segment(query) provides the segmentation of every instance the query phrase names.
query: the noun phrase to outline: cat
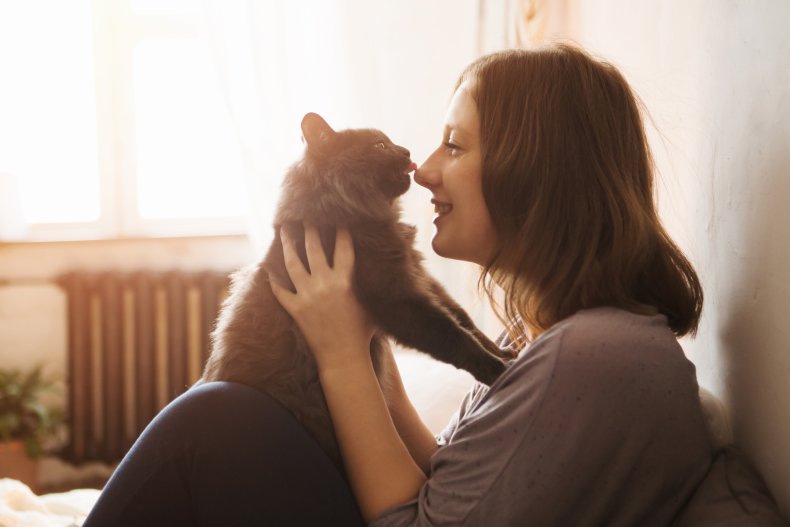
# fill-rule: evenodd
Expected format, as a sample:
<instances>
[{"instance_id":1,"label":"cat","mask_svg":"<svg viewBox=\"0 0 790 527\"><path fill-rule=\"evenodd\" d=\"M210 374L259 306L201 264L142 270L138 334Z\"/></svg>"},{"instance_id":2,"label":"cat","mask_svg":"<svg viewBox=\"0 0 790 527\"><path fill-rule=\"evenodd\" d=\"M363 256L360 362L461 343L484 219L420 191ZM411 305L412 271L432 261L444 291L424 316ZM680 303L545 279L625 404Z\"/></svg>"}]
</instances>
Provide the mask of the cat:
<instances>
[{"instance_id":1,"label":"cat","mask_svg":"<svg viewBox=\"0 0 790 527\"><path fill-rule=\"evenodd\" d=\"M223 305L212 336L212 349L200 382L233 381L254 387L270 395L295 416L342 471L342 462L326 402L319 381L315 361L295 322L274 298L269 283L269 275L294 290L284 264L279 228L285 228L305 267L309 268L304 247L303 221L316 225L328 261L331 266L337 226L347 227L352 235L355 254L353 289L378 330L369 347L374 367L385 394L389 345L387 337L471 373L478 381L490 385L505 368L504 358L511 358L476 327L468 315L422 267L422 257L414 247L415 228L400 222L399 197L411 186L409 172L416 168L407 149L392 143L386 135L376 129L333 130L320 115L308 113L300 123L306 145L304 156L289 168L284 177L274 223L274 238L262 262L233 274L230 294Z\"/></svg>"}]
</instances>

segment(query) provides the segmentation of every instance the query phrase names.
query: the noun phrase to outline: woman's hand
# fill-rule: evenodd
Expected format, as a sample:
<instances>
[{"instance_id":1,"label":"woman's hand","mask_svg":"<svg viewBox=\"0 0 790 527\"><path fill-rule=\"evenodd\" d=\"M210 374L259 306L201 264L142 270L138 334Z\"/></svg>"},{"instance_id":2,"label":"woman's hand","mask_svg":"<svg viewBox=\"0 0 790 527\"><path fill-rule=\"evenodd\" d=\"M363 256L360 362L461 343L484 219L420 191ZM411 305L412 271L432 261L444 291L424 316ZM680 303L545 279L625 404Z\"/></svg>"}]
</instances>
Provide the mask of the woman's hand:
<instances>
[{"instance_id":1,"label":"woman's hand","mask_svg":"<svg viewBox=\"0 0 790 527\"><path fill-rule=\"evenodd\" d=\"M350 363L365 360L370 361L369 346L375 330L366 313L358 301L352 287L352 278L354 266L354 249L350 232L346 229L337 229L334 257L334 266L330 267L325 257L317 230L314 226L305 223L305 246L310 272L305 269L284 229L280 231L286 269L296 289L296 294L270 278L273 293L282 306L296 321L317 361L319 370L348 367Z\"/></svg>"},{"instance_id":2,"label":"woman's hand","mask_svg":"<svg viewBox=\"0 0 790 527\"><path fill-rule=\"evenodd\" d=\"M274 295L299 326L316 359L321 382L348 477L364 519L369 522L386 510L415 498L426 481L426 475L410 453L412 439L410 428L404 428L407 438L402 440L395 423L409 423L414 412L403 417L391 418L370 357L370 343L375 330L352 290L354 252L350 233L342 228L337 230L333 267L328 266L316 228L305 224L305 246L310 272L305 269L290 240L282 234L285 267L296 289L296 294L270 279ZM423 439L428 436L434 452L437 446L428 432L418 435ZM428 449L421 449L420 459L429 459ZM385 359L394 361L390 355Z\"/></svg>"}]
</instances>

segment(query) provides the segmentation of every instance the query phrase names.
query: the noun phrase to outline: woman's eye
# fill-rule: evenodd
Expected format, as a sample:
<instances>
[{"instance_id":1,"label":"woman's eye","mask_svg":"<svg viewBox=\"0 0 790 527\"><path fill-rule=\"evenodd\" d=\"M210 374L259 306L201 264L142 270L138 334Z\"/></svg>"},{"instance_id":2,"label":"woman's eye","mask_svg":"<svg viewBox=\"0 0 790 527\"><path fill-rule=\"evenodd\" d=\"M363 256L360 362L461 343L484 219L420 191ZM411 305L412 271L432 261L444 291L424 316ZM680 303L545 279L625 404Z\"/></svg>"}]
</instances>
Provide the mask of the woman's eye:
<instances>
[{"instance_id":1,"label":"woman's eye","mask_svg":"<svg viewBox=\"0 0 790 527\"><path fill-rule=\"evenodd\" d=\"M445 142L444 145L449 151L450 149L451 154L453 154L458 151L458 146L450 142Z\"/></svg>"},{"instance_id":2,"label":"woman's eye","mask_svg":"<svg viewBox=\"0 0 790 527\"><path fill-rule=\"evenodd\" d=\"M375 144L375 147L378 148L382 149L386 148L386 146L384 142L379 142Z\"/></svg>"}]
</instances>

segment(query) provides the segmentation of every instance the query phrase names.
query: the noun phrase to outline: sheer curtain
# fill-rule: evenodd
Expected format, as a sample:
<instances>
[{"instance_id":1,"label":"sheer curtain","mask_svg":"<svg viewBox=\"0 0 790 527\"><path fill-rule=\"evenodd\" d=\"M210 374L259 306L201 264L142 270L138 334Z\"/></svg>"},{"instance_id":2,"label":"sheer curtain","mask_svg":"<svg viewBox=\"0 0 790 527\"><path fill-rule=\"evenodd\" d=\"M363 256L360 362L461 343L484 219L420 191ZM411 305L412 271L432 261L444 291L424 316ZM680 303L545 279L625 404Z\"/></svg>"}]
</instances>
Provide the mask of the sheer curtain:
<instances>
[{"instance_id":1,"label":"sheer curtain","mask_svg":"<svg viewBox=\"0 0 790 527\"><path fill-rule=\"evenodd\" d=\"M21 206L21 198L17 179L14 174L0 172L0 242L7 241L24 240L27 232L28 227Z\"/></svg>"},{"instance_id":2,"label":"sheer curtain","mask_svg":"<svg viewBox=\"0 0 790 527\"><path fill-rule=\"evenodd\" d=\"M271 221L281 177L288 165L300 155L302 148L299 125L302 116L308 111L318 111L331 122L338 116L347 115L353 106L347 86L350 82L349 73L343 62L345 42L342 37L342 23L335 0L316 2L269 2L208 0L204 2L207 23L220 85L228 105L243 154L247 173L248 231L255 249L263 252L271 239Z\"/></svg>"},{"instance_id":3,"label":"sheer curtain","mask_svg":"<svg viewBox=\"0 0 790 527\"><path fill-rule=\"evenodd\" d=\"M575 0L501 0L497 2L479 0L478 27L477 39L479 53L487 53L506 48L526 48L539 46L549 40L566 38L577 23L574 16Z\"/></svg>"},{"instance_id":4,"label":"sheer curtain","mask_svg":"<svg viewBox=\"0 0 790 527\"><path fill-rule=\"evenodd\" d=\"M323 115L334 128L367 127L382 128L394 142L410 148L414 161L420 163L440 144L445 110L459 72L480 53L482 29L490 36L492 29L480 27L485 2L477 0L403 0L399 2L369 2L365 0L304 0L300 1L204 0L205 13L220 81L243 149L248 174L249 234L256 251L262 254L272 238L271 222L282 174L302 153L299 124L303 115L310 110ZM487 304L479 300L476 291L477 266L439 258L430 250L433 212L428 191L414 184L403 200L405 221L418 227L418 246L425 255L427 266L488 334L496 333L500 327Z\"/></svg>"}]
</instances>

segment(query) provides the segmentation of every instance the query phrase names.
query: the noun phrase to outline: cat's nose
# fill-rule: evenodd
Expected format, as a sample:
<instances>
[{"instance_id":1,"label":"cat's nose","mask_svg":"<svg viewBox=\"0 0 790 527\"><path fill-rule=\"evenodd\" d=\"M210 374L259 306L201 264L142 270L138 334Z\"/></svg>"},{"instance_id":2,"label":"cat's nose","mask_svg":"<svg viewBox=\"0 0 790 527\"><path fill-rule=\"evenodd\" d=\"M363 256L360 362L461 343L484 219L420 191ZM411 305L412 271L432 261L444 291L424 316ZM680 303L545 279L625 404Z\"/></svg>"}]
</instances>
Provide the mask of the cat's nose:
<instances>
[{"instance_id":1,"label":"cat's nose","mask_svg":"<svg viewBox=\"0 0 790 527\"><path fill-rule=\"evenodd\" d=\"M405 156L409 158L411 158L410 151L407 149L403 147L399 147L399 151Z\"/></svg>"}]
</instances>

